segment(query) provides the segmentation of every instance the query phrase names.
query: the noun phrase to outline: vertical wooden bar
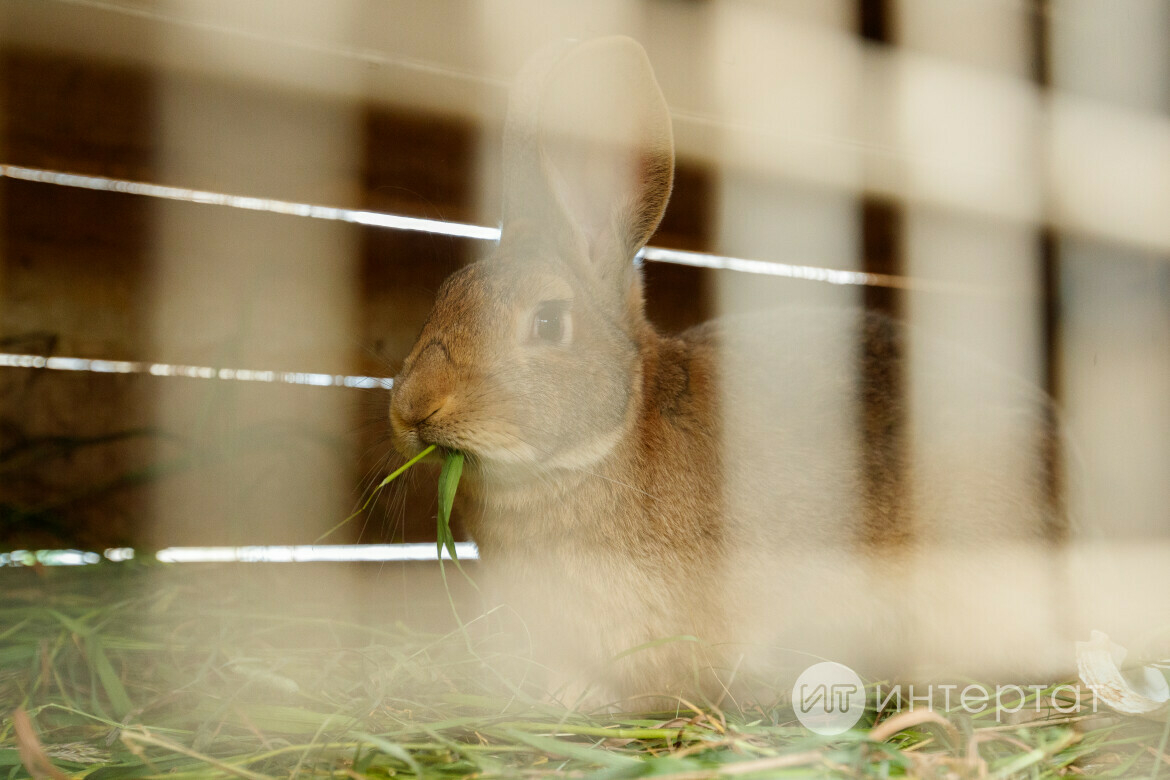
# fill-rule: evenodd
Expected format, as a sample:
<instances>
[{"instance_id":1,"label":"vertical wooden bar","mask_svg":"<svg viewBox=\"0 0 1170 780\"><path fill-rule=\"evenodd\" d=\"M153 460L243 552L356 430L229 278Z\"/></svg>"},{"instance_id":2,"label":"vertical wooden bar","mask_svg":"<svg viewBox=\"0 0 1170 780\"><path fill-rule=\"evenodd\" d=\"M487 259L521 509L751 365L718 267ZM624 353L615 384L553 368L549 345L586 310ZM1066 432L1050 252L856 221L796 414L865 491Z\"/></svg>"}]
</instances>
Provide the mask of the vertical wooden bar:
<instances>
[{"instance_id":1,"label":"vertical wooden bar","mask_svg":"<svg viewBox=\"0 0 1170 780\"><path fill-rule=\"evenodd\" d=\"M0 368L0 502L5 522L0 523L0 546L79 546L98 549L130 543L141 524L145 442L154 436L144 401L147 378L122 374L47 371L33 368ZM120 360L140 359L147 340L147 293L150 277L150 205L144 198L0 178L0 352ZM11 165L122 178L149 178L153 163L154 79L146 70L80 56L13 47L0 54L0 104L4 105L0 160Z\"/></svg>"},{"instance_id":2,"label":"vertical wooden bar","mask_svg":"<svg viewBox=\"0 0 1170 780\"><path fill-rule=\"evenodd\" d=\"M713 311L713 270L671 264L650 262L644 265L644 274L647 316L660 330L669 333L676 333L711 318ZM695 251L708 251L712 250L714 176L708 167L683 160L676 165L675 184L671 199L659 228L649 243L658 246Z\"/></svg>"},{"instance_id":3,"label":"vertical wooden bar","mask_svg":"<svg viewBox=\"0 0 1170 780\"><path fill-rule=\"evenodd\" d=\"M1062 399L1061 370L1060 244L1055 229L1048 223L1041 227L1037 236L1037 245L1039 261L1041 336L1042 349L1041 368L1044 390L1058 408ZM1044 422L1045 428L1042 432L1041 451L1044 485L1049 506L1047 537L1056 543L1068 541L1069 525L1065 500L1066 480L1064 445L1057 416L1050 410ZM1052 86L1050 11L1050 0L1031 0L1032 79L1046 93Z\"/></svg>"},{"instance_id":4,"label":"vertical wooden bar","mask_svg":"<svg viewBox=\"0 0 1170 780\"><path fill-rule=\"evenodd\" d=\"M362 120L361 197L364 208L442 220L476 221L473 181L477 127L464 120L425 111L380 105L364 107ZM442 280L490 248L480 241L369 227L361 228L358 312L360 339L368 348L362 363L364 374L390 377L397 372L431 310ZM360 542L435 540L434 478L423 466L382 492L370 509L361 526ZM359 409L360 453L355 477L362 490L367 488L403 460L391 447L386 393L370 391L368 401ZM455 527L456 537L465 538L460 528Z\"/></svg>"},{"instance_id":5,"label":"vertical wooden bar","mask_svg":"<svg viewBox=\"0 0 1170 780\"><path fill-rule=\"evenodd\" d=\"M896 323L902 319L902 293L897 288L869 286L863 289L862 304L867 317L860 333L861 433L862 439L864 514L862 529L863 541L869 549L899 549L913 540L913 532L907 486L907 443L905 345L896 333ZM900 275L902 271L902 247L903 214L899 204L864 195L861 202L861 248L862 269L869 273Z\"/></svg>"},{"instance_id":6,"label":"vertical wooden bar","mask_svg":"<svg viewBox=\"0 0 1170 780\"><path fill-rule=\"evenodd\" d=\"M867 286L862 293L862 306L867 315L879 315L866 318L860 337L861 422L864 512L860 541L865 549L897 550L913 540L907 488L907 463L904 344L894 336L892 324L902 318L902 292L896 288ZM863 193L859 204L861 231L860 241L861 271L894 276L903 274L903 242L904 218L902 206L891 200ZM858 35L875 44L894 43L892 0L857 0Z\"/></svg>"}]
</instances>

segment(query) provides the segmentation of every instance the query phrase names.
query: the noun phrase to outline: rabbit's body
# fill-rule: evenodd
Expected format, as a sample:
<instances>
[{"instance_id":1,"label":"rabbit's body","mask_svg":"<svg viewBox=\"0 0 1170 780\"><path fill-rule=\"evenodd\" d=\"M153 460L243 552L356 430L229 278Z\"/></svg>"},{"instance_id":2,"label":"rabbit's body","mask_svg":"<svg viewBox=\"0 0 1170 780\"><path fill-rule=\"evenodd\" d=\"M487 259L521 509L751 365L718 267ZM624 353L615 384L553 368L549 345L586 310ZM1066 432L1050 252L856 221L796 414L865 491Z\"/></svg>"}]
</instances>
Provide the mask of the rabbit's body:
<instances>
[{"instance_id":1,"label":"rabbit's body","mask_svg":"<svg viewBox=\"0 0 1170 780\"><path fill-rule=\"evenodd\" d=\"M901 370L907 335L887 319L850 310L793 310L715 320L676 337L661 336L647 323L634 254L654 232L669 195L673 166L669 116L641 48L628 39L608 39L545 54L523 73L508 117L504 230L495 253L451 276L395 384L390 410L396 443L408 455L431 443L469 455L457 504L492 581L530 626L540 658L566 674L595 673L604 662L640 645L654 645L600 671L607 691L615 695L717 693L731 680L755 693L769 678L790 678L815 654L885 673L927 660L1002 672L1022 653L1041 666L1051 662L1043 530L1052 512L1031 447L1039 453L1044 403L1025 390L1008 407L986 404L987 423L974 430L955 425L948 403L932 403L908 415L900 400L880 398L873 377ZM914 336L914 357L920 372L937 363L943 397L965 405L983 369L973 362L961 372L942 346ZM970 467L969 456L1006 425L1027 430L1012 483ZM990 629L1013 632L1012 642L989 647L976 641ZM860 436L861 430L893 431L910 419L900 436ZM971 592L992 594L990 600L963 602Z\"/></svg>"},{"instance_id":2,"label":"rabbit's body","mask_svg":"<svg viewBox=\"0 0 1170 780\"><path fill-rule=\"evenodd\" d=\"M641 362L629 400L629 412L618 431L602 434L589 456L560 468L530 470L526 475L494 480L491 469L470 468L458 499L461 516L506 598L529 622L544 650L540 655L555 658L565 673L594 673L599 663L645 642L684 635L708 637L728 636L729 616L720 590L726 561L718 438L710 428L715 363L710 344L703 341L665 338L647 327L642 333ZM681 674L691 674L690 647L669 648L634 657L618 669L617 691L679 691Z\"/></svg>"}]
</instances>

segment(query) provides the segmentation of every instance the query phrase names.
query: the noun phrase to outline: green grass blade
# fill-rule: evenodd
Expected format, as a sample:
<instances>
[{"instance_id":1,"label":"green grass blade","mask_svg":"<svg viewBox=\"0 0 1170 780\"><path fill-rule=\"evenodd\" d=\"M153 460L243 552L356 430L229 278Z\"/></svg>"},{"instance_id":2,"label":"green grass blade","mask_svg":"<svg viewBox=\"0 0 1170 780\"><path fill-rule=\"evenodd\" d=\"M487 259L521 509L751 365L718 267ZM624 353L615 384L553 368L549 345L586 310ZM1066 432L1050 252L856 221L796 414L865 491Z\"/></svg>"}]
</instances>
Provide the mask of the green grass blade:
<instances>
[{"instance_id":1,"label":"green grass blade","mask_svg":"<svg viewBox=\"0 0 1170 780\"><path fill-rule=\"evenodd\" d=\"M503 729L499 732L515 741L523 742L537 750L551 755L574 759L593 765L614 769L624 769L638 766L640 762L636 759L605 750L592 745L564 740L553 737L527 733L516 730Z\"/></svg>"},{"instance_id":2,"label":"green grass blade","mask_svg":"<svg viewBox=\"0 0 1170 780\"><path fill-rule=\"evenodd\" d=\"M365 733L359 732L353 735L358 739L371 745L383 753L406 764L417 776L421 777L423 773L421 767L411 754L403 747L383 738Z\"/></svg>"},{"instance_id":3,"label":"green grass blade","mask_svg":"<svg viewBox=\"0 0 1170 780\"><path fill-rule=\"evenodd\" d=\"M438 489L437 538L437 553L445 589L447 587L442 552L445 548L459 571L471 586L478 592L479 587L463 568L456 551L454 538L450 528L450 519L456 492L463 468L464 454L458 451L449 451L440 474ZM448 588L448 598L462 629L462 621L458 616Z\"/></svg>"},{"instance_id":4,"label":"green grass blade","mask_svg":"<svg viewBox=\"0 0 1170 780\"><path fill-rule=\"evenodd\" d=\"M322 730L343 733L360 722L349 715L325 713L311 710L306 707L256 703L238 704L225 711L208 701L193 708L192 713L200 717L211 718L240 727L254 726L264 731L289 735L312 735Z\"/></svg>"},{"instance_id":5,"label":"green grass blade","mask_svg":"<svg viewBox=\"0 0 1170 780\"><path fill-rule=\"evenodd\" d=\"M453 536L450 527L450 519L457 487L461 477L464 459L463 453L458 451L451 451L447 455L440 474L438 486L438 531L437 550L440 555L445 546L452 559L458 562Z\"/></svg>"},{"instance_id":6,"label":"green grass blade","mask_svg":"<svg viewBox=\"0 0 1170 780\"><path fill-rule=\"evenodd\" d=\"M115 716L119 718L123 718L134 708L121 680L105 653L101 643L97 636L90 636L86 643L88 656L113 708Z\"/></svg>"},{"instance_id":7,"label":"green grass blade","mask_svg":"<svg viewBox=\"0 0 1170 780\"><path fill-rule=\"evenodd\" d=\"M366 511L380 490L436 449L436 445L430 445L382 480L371 492L368 498L358 510L316 538L313 543L317 544L330 536L342 527Z\"/></svg>"}]
</instances>

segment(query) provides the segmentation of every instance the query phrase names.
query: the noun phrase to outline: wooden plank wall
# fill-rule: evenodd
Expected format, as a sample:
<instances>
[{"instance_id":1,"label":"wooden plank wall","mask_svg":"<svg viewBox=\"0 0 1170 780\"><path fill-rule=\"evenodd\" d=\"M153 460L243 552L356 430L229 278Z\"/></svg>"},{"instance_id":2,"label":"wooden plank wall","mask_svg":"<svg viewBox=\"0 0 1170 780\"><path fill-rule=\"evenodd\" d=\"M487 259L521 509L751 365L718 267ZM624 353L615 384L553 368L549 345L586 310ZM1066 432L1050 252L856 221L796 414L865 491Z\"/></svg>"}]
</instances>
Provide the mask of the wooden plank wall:
<instances>
[{"instance_id":1,"label":"wooden plank wall","mask_svg":"<svg viewBox=\"0 0 1170 780\"><path fill-rule=\"evenodd\" d=\"M265 518L262 500L240 520L227 501L199 501L200 519L157 527L158 501L170 495L227 496L224 466L192 465L182 459L188 430L158 430L157 401L162 383L185 383L183 409L208 396L205 430L221 432L242 424L236 416L268 399L294 395L302 406L326 394L345 394L349 428L318 431L335 442L330 452L356 500L359 487L384 470L388 453L384 392L305 388L235 387L209 395L205 380L10 369L0 372L0 507L0 547L109 546L152 544L285 543L313 541L280 533L282 517ZM190 346L159 353L156 303L161 215L206 224L208 206L159 205L147 198L4 179L0 185L0 351L104 359L200 363L199 332L188 333ZM11 49L3 53L0 162L52 170L215 189L215 182L162 180L159 82L175 78L136 67L65 55ZM353 200L337 204L402 214L472 222L477 218L474 170L481 129L462 120L384 105L356 105L295 94L247 93L265 86L217 85L208 77L184 75L183 91L227 93L241 111L253 100L288 101L291 114L353 112L360 117ZM329 226L354 238L353 350L342 359L294 349L280 358L297 364L238 366L265 369L342 371L373 376L392 375L408 350L444 277L485 249L479 242L369 227ZM709 271L651 263L647 270L651 318L666 330L679 331L710 316ZM710 247L712 183L708 170L681 161L673 203L655 240L659 245L702 250ZM347 529L330 540L433 539L433 486L420 476L408 492L377 504L368 523ZM250 232L249 224L289 218L241 215L222 222ZM250 464L257 482L276 461L273 453ZM228 447L226 437L207 445L219 453ZM321 529L340 518L320 517ZM243 193L287 197L288 192Z\"/></svg>"},{"instance_id":2,"label":"wooden plank wall","mask_svg":"<svg viewBox=\"0 0 1170 780\"><path fill-rule=\"evenodd\" d=\"M51 546L64 543L91 548L129 543L141 519L144 504L134 491L117 487L149 465L149 377L8 369L0 377L0 546ZM150 204L142 198L58 187L0 178L0 352L111 357L143 355L149 339L145 294L150 274ZM3 52L0 86L4 119L0 136L0 157L5 163L140 180L151 176L153 88L150 74L130 68L26 51Z\"/></svg>"}]
</instances>

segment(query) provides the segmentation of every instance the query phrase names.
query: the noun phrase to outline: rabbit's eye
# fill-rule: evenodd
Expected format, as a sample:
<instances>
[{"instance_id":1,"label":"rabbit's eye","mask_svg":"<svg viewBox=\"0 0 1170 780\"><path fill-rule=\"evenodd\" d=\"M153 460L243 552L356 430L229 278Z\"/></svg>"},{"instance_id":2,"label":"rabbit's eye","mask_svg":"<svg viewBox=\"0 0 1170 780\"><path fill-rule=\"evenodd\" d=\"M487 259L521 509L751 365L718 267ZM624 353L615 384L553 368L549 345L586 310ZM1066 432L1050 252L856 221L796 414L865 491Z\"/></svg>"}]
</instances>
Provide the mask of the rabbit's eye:
<instances>
[{"instance_id":1,"label":"rabbit's eye","mask_svg":"<svg viewBox=\"0 0 1170 780\"><path fill-rule=\"evenodd\" d=\"M532 336L534 340L557 344L566 343L570 335L571 324L567 301L545 301L540 304L535 313L532 326Z\"/></svg>"}]
</instances>

